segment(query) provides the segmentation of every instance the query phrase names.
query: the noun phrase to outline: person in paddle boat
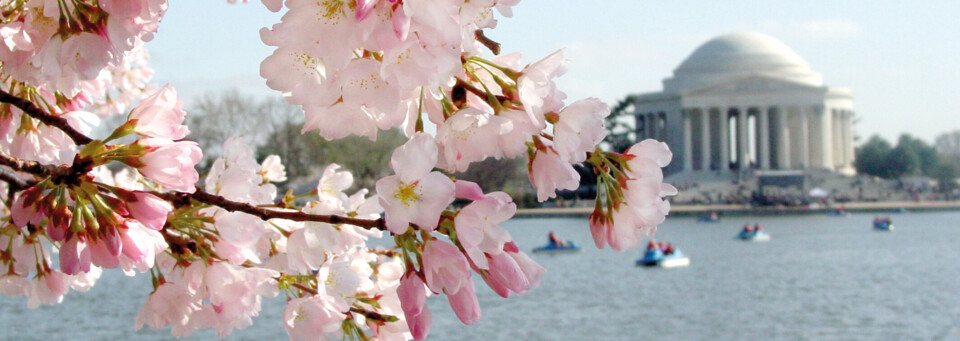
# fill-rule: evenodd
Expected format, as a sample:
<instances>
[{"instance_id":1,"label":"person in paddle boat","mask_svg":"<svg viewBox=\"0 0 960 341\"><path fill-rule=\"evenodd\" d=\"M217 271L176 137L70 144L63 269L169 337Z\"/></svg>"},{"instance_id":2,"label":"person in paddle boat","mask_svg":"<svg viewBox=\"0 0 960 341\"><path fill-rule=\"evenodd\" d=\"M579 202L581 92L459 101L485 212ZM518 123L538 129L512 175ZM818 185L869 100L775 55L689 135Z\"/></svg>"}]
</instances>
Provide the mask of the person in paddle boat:
<instances>
[{"instance_id":1,"label":"person in paddle boat","mask_svg":"<svg viewBox=\"0 0 960 341\"><path fill-rule=\"evenodd\" d=\"M713 221L717 220L719 219L718 214L717 212L711 212L709 216L709 219Z\"/></svg>"},{"instance_id":2,"label":"person in paddle boat","mask_svg":"<svg viewBox=\"0 0 960 341\"><path fill-rule=\"evenodd\" d=\"M659 248L657 242L653 240L651 240L648 244L646 250L647 251L651 251L655 250Z\"/></svg>"},{"instance_id":3,"label":"person in paddle boat","mask_svg":"<svg viewBox=\"0 0 960 341\"><path fill-rule=\"evenodd\" d=\"M673 243L668 243L664 251L663 251L665 255L670 255L674 253L674 248L672 244Z\"/></svg>"},{"instance_id":4,"label":"person in paddle boat","mask_svg":"<svg viewBox=\"0 0 960 341\"><path fill-rule=\"evenodd\" d=\"M756 232L760 232L761 230L761 228L759 224L755 224L753 230Z\"/></svg>"},{"instance_id":5,"label":"person in paddle boat","mask_svg":"<svg viewBox=\"0 0 960 341\"><path fill-rule=\"evenodd\" d=\"M749 223L746 223L743 228L742 233L749 233L753 231L753 229Z\"/></svg>"},{"instance_id":6,"label":"person in paddle boat","mask_svg":"<svg viewBox=\"0 0 960 341\"><path fill-rule=\"evenodd\" d=\"M554 231L550 231L548 235L548 243L553 246L560 247L566 247L568 246L566 241L560 239L552 232Z\"/></svg>"}]
</instances>

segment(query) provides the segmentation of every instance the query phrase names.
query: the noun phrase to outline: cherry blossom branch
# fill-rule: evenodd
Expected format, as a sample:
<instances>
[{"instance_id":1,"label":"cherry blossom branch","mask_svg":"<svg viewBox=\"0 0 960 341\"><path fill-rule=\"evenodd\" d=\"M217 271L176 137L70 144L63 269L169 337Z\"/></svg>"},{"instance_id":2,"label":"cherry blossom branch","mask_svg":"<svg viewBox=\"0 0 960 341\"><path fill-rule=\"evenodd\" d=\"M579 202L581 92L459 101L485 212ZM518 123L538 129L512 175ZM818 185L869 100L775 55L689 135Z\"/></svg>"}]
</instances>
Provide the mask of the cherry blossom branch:
<instances>
[{"instance_id":1,"label":"cherry blossom branch","mask_svg":"<svg viewBox=\"0 0 960 341\"><path fill-rule=\"evenodd\" d=\"M271 210L241 202L232 201L221 196L210 194L198 189L194 193L176 192L161 193L157 192L150 193L173 203L182 204L187 204L190 199L203 203L219 207L231 212L243 212L257 217L262 220L277 219L284 219L303 222L320 222L332 224L347 224L369 229L386 230L385 221L381 219L362 219L344 216L311 214L298 211L283 211Z\"/></svg>"},{"instance_id":2,"label":"cherry blossom branch","mask_svg":"<svg viewBox=\"0 0 960 341\"><path fill-rule=\"evenodd\" d=\"M307 221L334 224L347 224L369 229L386 230L385 221L381 219L362 219L345 216L311 214L298 211L280 211L267 209L249 204L230 200L221 196L210 194L198 189L194 193L178 192L168 192L164 193L156 192L151 193L168 201L180 205L188 205L191 199L203 203L219 207L231 212L241 212L255 216L263 220L276 219L284 219L303 222ZM12 157L0 152L0 165L5 165L14 170L30 173L42 177L50 177L56 183L71 183L90 170L82 163L76 163L70 167L60 167L41 164L35 161L23 160ZM35 185L36 181L9 178L5 176L0 176L0 181L5 181L22 189Z\"/></svg>"},{"instance_id":3,"label":"cherry blossom branch","mask_svg":"<svg viewBox=\"0 0 960 341\"><path fill-rule=\"evenodd\" d=\"M36 181L21 178L15 174L15 172L4 169L0 169L0 181L8 183L10 190L15 191L19 191L30 187L34 185Z\"/></svg>"},{"instance_id":4,"label":"cherry blossom branch","mask_svg":"<svg viewBox=\"0 0 960 341\"><path fill-rule=\"evenodd\" d=\"M55 127L62 131L78 145L84 145L93 141L92 139L70 126L66 119L48 113L30 101L13 95L3 90L0 90L0 102L12 104L28 115L40 121L45 124Z\"/></svg>"},{"instance_id":5,"label":"cherry blossom branch","mask_svg":"<svg viewBox=\"0 0 960 341\"><path fill-rule=\"evenodd\" d=\"M478 88L458 77L456 77L456 86L462 87L464 89L483 99L487 99L487 92Z\"/></svg>"}]
</instances>

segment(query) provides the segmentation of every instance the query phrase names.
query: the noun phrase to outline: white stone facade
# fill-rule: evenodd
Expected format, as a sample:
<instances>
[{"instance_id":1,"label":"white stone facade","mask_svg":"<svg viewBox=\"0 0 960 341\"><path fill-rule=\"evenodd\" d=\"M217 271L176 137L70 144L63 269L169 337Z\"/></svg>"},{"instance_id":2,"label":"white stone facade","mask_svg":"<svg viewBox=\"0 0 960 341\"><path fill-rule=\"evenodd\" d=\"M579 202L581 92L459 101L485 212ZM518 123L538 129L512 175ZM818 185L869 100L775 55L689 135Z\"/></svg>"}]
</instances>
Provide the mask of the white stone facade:
<instances>
[{"instance_id":1,"label":"white stone facade","mask_svg":"<svg viewBox=\"0 0 960 341\"><path fill-rule=\"evenodd\" d=\"M702 172L729 174L751 170L794 170L821 169L853 174L854 147L852 125L854 114L852 93L849 89L824 86L820 74L812 72L808 64L787 46L772 37L754 32L742 32L719 36L700 46L674 71L673 77L664 80L664 92L639 94L634 105L638 139L652 138L667 142L674 153L674 160L667 169L667 174Z\"/></svg>"}]
</instances>

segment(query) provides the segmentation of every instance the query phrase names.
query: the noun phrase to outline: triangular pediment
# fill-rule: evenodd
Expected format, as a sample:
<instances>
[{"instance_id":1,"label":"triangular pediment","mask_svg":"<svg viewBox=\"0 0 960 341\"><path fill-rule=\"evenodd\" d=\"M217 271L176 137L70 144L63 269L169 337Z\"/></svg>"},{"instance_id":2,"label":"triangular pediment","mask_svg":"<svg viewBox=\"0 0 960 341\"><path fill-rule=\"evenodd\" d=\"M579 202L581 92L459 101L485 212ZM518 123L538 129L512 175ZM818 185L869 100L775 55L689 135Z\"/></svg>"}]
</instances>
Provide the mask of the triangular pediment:
<instances>
[{"instance_id":1,"label":"triangular pediment","mask_svg":"<svg viewBox=\"0 0 960 341\"><path fill-rule=\"evenodd\" d=\"M800 92L811 93L809 92L824 93L827 87L814 86L789 80L782 78L760 74L756 74L745 77L731 80L707 86L684 91L683 94L688 96L707 95L725 95L746 94L769 93Z\"/></svg>"}]
</instances>

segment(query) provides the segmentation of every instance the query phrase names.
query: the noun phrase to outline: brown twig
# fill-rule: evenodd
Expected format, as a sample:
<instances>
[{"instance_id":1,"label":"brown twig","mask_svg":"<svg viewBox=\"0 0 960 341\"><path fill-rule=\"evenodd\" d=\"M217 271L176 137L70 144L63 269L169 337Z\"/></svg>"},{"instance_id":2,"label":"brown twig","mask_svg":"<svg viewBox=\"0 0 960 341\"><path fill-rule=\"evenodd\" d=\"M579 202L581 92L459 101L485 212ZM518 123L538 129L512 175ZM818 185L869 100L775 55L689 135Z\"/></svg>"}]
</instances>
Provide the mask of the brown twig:
<instances>
[{"instance_id":1,"label":"brown twig","mask_svg":"<svg viewBox=\"0 0 960 341\"><path fill-rule=\"evenodd\" d=\"M284 219L303 222L320 222L332 224L347 224L369 229L387 230L383 219L362 219L344 216L311 214L298 211L284 211L272 210L259 207L246 203L232 201L221 196L210 194L198 189L193 193L175 192L163 193L153 192L153 194L163 198L168 201L175 203L185 203L186 200L192 199L199 202L219 207L231 212L240 212L249 214L257 217L263 220L274 219Z\"/></svg>"},{"instance_id":2,"label":"brown twig","mask_svg":"<svg viewBox=\"0 0 960 341\"><path fill-rule=\"evenodd\" d=\"M494 55L499 55L501 51L501 46L499 42L494 41L488 37L485 36L482 30L475 30L475 37L477 40L479 42L489 49Z\"/></svg>"},{"instance_id":3,"label":"brown twig","mask_svg":"<svg viewBox=\"0 0 960 341\"><path fill-rule=\"evenodd\" d=\"M3 90L0 90L0 102L12 104L28 115L40 121L45 124L55 127L62 131L78 145L84 145L93 141L92 139L70 126L66 119L58 116L51 115L30 101L13 95Z\"/></svg>"},{"instance_id":4,"label":"brown twig","mask_svg":"<svg viewBox=\"0 0 960 341\"><path fill-rule=\"evenodd\" d=\"M0 181L8 182L9 189L15 191L19 191L30 187L36 184L36 181L31 179L24 179L16 175L14 171L9 170L0 168Z\"/></svg>"}]
</instances>

